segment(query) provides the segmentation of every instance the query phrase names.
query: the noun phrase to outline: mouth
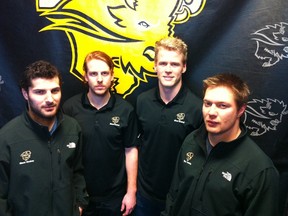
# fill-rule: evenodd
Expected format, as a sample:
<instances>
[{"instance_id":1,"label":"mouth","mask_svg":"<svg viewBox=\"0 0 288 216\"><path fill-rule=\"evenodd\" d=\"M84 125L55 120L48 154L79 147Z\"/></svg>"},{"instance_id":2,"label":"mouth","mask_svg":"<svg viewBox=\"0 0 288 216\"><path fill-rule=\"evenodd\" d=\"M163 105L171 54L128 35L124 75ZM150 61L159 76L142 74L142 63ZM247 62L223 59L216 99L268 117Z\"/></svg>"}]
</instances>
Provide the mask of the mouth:
<instances>
[{"instance_id":1,"label":"mouth","mask_svg":"<svg viewBox=\"0 0 288 216\"><path fill-rule=\"evenodd\" d=\"M174 78L171 76L164 76L162 77L166 80L172 80Z\"/></svg>"},{"instance_id":2,"label":"mouth","mask_svg":"<svg viewBox=\"0 0 288 216\"><path fill-rule=\"evenodd\" d=\"M56 105L52 105L54 106L47 106L43 107L44 110L48 112L54 111L56 107Z\"/></svg>"},{"instance_id":3,"label":"mouth","mask_svg":"<svg viewBox=\"0 0 288 216\"><path fill-rule=\"evenodd\" d=\"M105 90L105 86L97 86L93 89L98 90Z\"/></svg>"},{"instance_id":4,"label":"mouth","mask_svg":"<svg viewBox=\"0 0 288 216\"><path fill-rule=\"evenodd\" d=\"M206 120L206 125L212 127L214 127L218 125L218 122L217 122L210 120Z\"/></svg>"}]
</instances>

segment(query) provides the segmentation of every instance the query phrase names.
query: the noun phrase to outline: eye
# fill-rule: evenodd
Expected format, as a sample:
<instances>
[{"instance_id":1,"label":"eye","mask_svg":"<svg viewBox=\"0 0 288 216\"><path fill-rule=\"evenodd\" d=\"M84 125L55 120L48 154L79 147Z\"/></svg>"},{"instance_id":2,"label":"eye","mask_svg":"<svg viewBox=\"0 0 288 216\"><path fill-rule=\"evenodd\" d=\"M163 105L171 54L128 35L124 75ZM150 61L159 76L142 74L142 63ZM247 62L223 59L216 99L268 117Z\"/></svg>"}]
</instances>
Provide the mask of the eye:
<instances>
[{"instance_id":1,"label":"eye","mask_svg":"<svg viewBox=\"0 0 288 216\"><path fill-rule=\"evenodd\" d=\"M269 112L269 115L272 116L277 116L278 114L273 112Z\"/></svg>"},{"instance_id":2,"label":"eye","mask_svg":"<svg viewBox=\"0 0 288 216\"><path fill-rule=\"evenodd\" d=\"M203 103L205 107L209 107L213 104L212 103L208 101L204 101Z\"/></svg>"},{"instance_id":3,"label":"eye","mask_svg":"<svg viewBox=\"0 0 288 216\"><path fill-rule=\"evenodd\" d=\"M158 62L158 65L161 66L166 66L167 64L167 62Z\"/></svg>"},{"instance_id":4,"label":"eye","mask_svg":"<svg viewBox=\"0 0 288 216\"><path fill-rule=\"evenodd\" d=\"M141 21L137 24L142 27L147 28L150 26L147 22L143 21Z\"/></svg>"},{"instance_id":5,"label":"eye","mask_svg":"<svg viewBox=\"0 0 288 216\"><path fill-rule=\"evenodd\" d=\"M38 95L43 95L47 92L44 90L35 90L34 93Z\"/></svg>"},{"instance_id":6,"label":"eye","mask_svg":"<svg viewBox=\"0 0 288 216\"><path fill-rule=\"evenodd\" d=\"M282 39L285 43L286 42L288 41L288 37L282 37Z\"/></svg>"},{"instance_id":7,"label":"eye","mask_svg":"<svg viewBox=\"0 0 288 216\"><path fill-rule=\"evenodd\" d=\"M223 103L221 103L216 106L220 108L220 109L224 109L228 108L228 105Z\"/></svg>"},{"instance_id":8,"label":"eye","mask_svg":"<svg viewBox=\"0 0 288 216\"><path fill-rule=\"evenodd\" d=\"M96 72L89 72L88 74L90 75L88 76L95 77L99 74Z\"/></svg>"},{"instance_id":9,"label":"eye","mask_svg":"<svg viewBox=\"0 0 288 216\"><path fill-rule=\"evenodd\" d=\"M52 89L51 92L52 94L56 94L60 92L61 91L60 88L54 88L56 89Z\"/></svg>"},{"instance_id":10,"label":"eye","mask_svg":"<svg viewBox=\"0 0 288 216\"><path fill-rule=\"evenodd\" d=\"M172 65L170 66L175 67L179 67L180 65L180 63L174 62L170 64Z\"/></svg>"},{"instance_id":11,"label":"eye","mask_svg":"<svg viewBox=\"0 0 288 216\"><path fill-rule=\"evenodd\" d=\"M108 76L110 73L108 71L104 71L100 73L102 74L100 75L104 76Z\"/></svg>"}]
</instances>

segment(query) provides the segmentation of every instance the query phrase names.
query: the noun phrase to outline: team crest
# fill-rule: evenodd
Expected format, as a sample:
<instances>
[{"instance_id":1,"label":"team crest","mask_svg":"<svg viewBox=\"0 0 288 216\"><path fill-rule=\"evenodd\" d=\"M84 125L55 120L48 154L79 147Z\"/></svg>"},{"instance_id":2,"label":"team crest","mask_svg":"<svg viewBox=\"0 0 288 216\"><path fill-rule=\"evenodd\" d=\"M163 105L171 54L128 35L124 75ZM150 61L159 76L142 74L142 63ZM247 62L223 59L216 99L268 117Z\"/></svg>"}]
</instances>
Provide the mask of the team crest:
<instances>
[{"instance_id":1,"label":"team crest","mask_svg":"<svg viewBox=\"0 0 288 216\"><path fill-rule=\"evenodd\" d=\"M120 119L120 117L119 116L115 116L111 118L111 122L110 125L119 126L121 125L119 125Z\"/></svg>"},{"instance_id":2,"label":"team crest","mask_svg":"<svg viewBox=\"0 0 288 216\"><path fill-rule=\"evenodd\" d=\"M23 151L25 152L21 153L21 155L20 155L23 161L28 161L30 159L31 155L31 151L27 150L28 151Z\"/></svg>"},{"instance_id":3,"label":"team crest","mask_svg":"<svg viewBox=\"0 0 288 216\"><path fill-rule=\"evenodd\" d=\"M194 156L194 153L192 152L187 152L186 155L186 160L185 158L184 163L186 163L190 165L191 165L191 162L190 162Z\"/></svg>"},{"instance_id":4,"label":"team crest","mask_svg":"<svg viewBox=\"0 0 288 216\"><path fill-rule=\"evenodd\" d=\"M20 156L22 160L23 161L19 162L20 165L25 164L31 163L35 161L33 160L31 160L32 152L29 150L27 150L23 152L20 154Z\"/></svg>"},{"instance_id":5,"label":"team crest","mask_svg":"<svg viewBox=\"0 0 288 216\"><path fill-rule=\"evenodd\" d=\"M180 123L184 124L185 123L184 118L185 120L185 113L177 113L176 115L176 119L174 119L174 122Z\"/></svg>"}]
</instances>

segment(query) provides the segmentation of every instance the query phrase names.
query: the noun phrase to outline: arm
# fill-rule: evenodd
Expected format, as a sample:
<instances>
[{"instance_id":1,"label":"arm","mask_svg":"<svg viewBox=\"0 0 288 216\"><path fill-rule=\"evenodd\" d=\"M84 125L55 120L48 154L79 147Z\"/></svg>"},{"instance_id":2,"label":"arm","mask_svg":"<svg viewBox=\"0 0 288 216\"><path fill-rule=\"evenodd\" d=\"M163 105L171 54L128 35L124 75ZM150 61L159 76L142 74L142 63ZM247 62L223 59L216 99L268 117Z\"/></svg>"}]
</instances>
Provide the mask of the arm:
<instances>
[{"instance_id":1,"label":"arm","mask_svg":"<svg viewBox=\"0 0 288 216\"><path fill-rule=\"evenodd\" d=\"M244 216L254 216L252 215L270 216L279 215L278 211L279 209L279 204L278 200L279 194L279 181L278 174L275 168L271 167L260 172L257 176L247 187L247 195L245 198L243 207L244 209Z\"/></svg>"},{"instance_id":2,"label":"arm","mask_svg":"<svg viewBox=\"0 0 288 216\"><path fill-rule=\"evenodd\" d=\"M7 157L8 156L7 151L4 150L1 145L0 149L1 153L0 154L0 215L3 216L11 216L12 214L11 210L9 207L7 199L8 198L9 182L9 163L6 161L9 161Z\"/></svg>"},{"instance_id":3,"label":"arm","mask_svg":"<svg viewBox=\"0 0 288 216\"><path fill-rule=\"evenodd\" d=\"M86 191L86 185L83 173L84 167L83 169L82 156L82 134L80 131L79 136L79 142L77 146L77 152L75 156L74 169L73 181L76 195L76 202L79 208L80 216L82 213L82 209L87 206L88 203L87 198L88 200L88 195Z\"/></svg>"},{"instance_id":4,"label":"arm","mask_svg":"<svg viewBox=\"0 0 288 216\"><path fill-rule=\"evenodd\" d=\"M128 215L132 212L133 209L136 204L136 200L137 182L138 162L138 151L137 147L131 147L125 149L126 164L127 180L127 191L122 201L121 211L124 211L123 216Z\"/></svg>"}]
</instances>

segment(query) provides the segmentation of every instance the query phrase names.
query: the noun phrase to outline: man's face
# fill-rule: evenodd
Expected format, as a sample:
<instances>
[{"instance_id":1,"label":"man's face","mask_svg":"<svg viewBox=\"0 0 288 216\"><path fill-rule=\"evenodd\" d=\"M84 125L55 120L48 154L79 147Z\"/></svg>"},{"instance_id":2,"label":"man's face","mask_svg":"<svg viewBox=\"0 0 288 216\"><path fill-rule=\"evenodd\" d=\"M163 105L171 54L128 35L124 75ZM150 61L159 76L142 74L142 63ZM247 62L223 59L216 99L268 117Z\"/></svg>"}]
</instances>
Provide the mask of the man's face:
<instances>
[{"instance_id":1,"label":"man's face","mask_svg":"<svg viewBox=\"0 0 288 216\"><path fill-rule=\"evenodd\" d=\"M28 109L29 114L33 120L41 124L46 125L45 122L54 120L55 117L60 105L61 95L61 88L59 83L59 79L60 78L56 77L51 79L36 78L32 80L31 84L33 84L29 88L27 93L23 88L22 91L23 95L26 100L28 104Z\"/></svg>"},{"instance_id":2,"label":"man's face","mask_svg":"<svg viewBox=\"0 0 288 216\"><path fill-rule=\"evenodd\" d=\"M183 60L184 56L175 51L171 51L161 48L158 53L157 60L155 63L155 69L157 73L159 84L161 86L165 88L173 88L182 84L182 75L186 70L186 64L183 64Z\"/></svg>"},{"instance_id":3,"label":"man's face","mask_svg":"<svg viewBox=\"0 0 288 216\"><path fill-rule=\"evenodd\" d=\"M96 59L94 59L87 62L87 71L85 74L85 79L88 84L89 88L89 91L95 95L99 96L103 96L107 94L108 93L112 83L114 76L113 78L113 73L110 69L106 62Z\"/></svg>"},{"instance_id":4,"label":"man's face","mask_svg":"<svg viewBox=\"0 0 288 216\"><path fill-rule=\"evenodd\" d=\"M233 140L239 131L239 122L240 117L244 111L246 107L243 107L239 110L237 110L237 105L233 93L231 89L223 86L217 87L210 87L206 90L205 95L203 101L203 105L202 109L203 117L205 122L206 128L210 137L213 137L220 142L221 141L229 141Z\"/></svg>"}]
</instances>

